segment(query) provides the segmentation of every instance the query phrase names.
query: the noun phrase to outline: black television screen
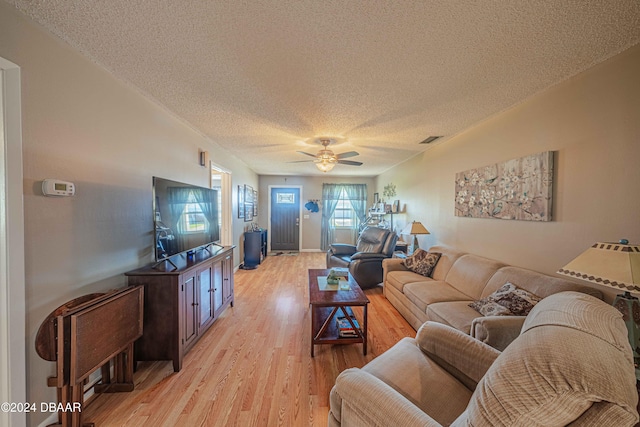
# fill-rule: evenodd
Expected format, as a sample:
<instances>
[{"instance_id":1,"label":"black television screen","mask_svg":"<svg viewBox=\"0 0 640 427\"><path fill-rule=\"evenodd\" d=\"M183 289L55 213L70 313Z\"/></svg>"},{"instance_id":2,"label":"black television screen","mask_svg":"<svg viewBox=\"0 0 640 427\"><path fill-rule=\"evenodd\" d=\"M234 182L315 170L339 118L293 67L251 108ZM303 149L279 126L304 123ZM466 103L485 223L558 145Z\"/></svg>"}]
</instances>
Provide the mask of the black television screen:
<instances>
[{"instance_id":1,"label":"black television screen","mask_svg":"<svg viewBox=\"0 0 640 427\"><path fill-rule=\"evenodd\" d=\"M214 189L206 188L165 179L153 176L153 199L155 239L155 254L156 262L183 252L194 250L206 245L220 242L220 231L218 191Z\"/></svg>"}]
</instances>

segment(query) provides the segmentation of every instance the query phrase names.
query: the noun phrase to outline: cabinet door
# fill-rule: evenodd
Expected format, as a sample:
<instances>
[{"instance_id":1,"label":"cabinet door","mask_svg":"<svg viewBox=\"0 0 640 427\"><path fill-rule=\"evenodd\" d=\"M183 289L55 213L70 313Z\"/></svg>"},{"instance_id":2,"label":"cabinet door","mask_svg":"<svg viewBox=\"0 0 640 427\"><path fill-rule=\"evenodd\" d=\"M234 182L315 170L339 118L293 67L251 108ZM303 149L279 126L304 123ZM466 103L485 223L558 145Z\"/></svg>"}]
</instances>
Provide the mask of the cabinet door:
<instances>
[{"instance_id":1,"label":"cabinet door","mask_svg":"<svg viewBox=\"0 0 640 427\"><path fill-rule=\"evenodd\" d=\"M195 274L189 274L184 277L183 287L184 297L184 311L183 309L184 321L183 342L186 347L196 336L197 334L198 317L197 302L197 280Z\"/></svg>"},{"instance_id":2,"label":"cabinet door","mask_svg":"<svg viewBox=\"0 0 640 427\"><path fill-rule=\"evenodd\" d=\"M200 328L206 327L207 324L213 321L214 313L212 302L212 292L213 288L212 275L212 268L211 265L198 270L196 274L198 279L198 287L199 297L198 301L199 323Z\"/></svg>"},{"instance_id":3,"label":"cabinet door","mask_svg":"<svg viewBox=\"0 0 640 427\"><path fill-rule=\"evenodd\" d=\"M216 312L222 307L223 303L223 270L222 261L217 261L213 263L213 269L212 273L213 279L213 300L214 312Z\"/></svg>"},{"instance_id":4,"label":"cabinet door","mask_svg":"<svg viewBox=\"0 0 640 427\"><path fill-rule=\"evenodd\" d=\"M225 257L223 264L223 298L224 302L229 301L233 296L233 259L231 255Z\"/></svg>"}]
</instances>

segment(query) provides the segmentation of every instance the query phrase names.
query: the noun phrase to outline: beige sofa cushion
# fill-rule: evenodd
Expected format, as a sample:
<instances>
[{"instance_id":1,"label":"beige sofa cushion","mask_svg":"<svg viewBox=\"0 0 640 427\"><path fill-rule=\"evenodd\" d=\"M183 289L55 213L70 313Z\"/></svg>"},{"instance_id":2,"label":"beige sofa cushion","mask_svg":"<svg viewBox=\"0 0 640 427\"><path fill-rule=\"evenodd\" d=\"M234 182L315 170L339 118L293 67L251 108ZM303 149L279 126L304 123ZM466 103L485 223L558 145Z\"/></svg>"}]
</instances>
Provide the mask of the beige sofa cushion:
<instances>
[{"instance_id":1,"label":"beige sofa cushion","mask_svg":"<svg viewBox=\"0 0 640 427\"><path fill-rule=\"evenodd\" d=\"M480 299L483 291L491 277L495 274L497 270L506 265L497 261L469 254L465 254L457 259L446 276L446 280L449 284L474 300Z\"/></svg>"},{"instance_id":2,"label":"beige sofa cushion","mask_svg":"<svg viewBox=\"0 0 640 427\"><path fill-rule=\"evenodd\" d=\"M386 277L386 281L383 286L389 286L393 287L399 291L404 293L404 286L410 283L417 282L423 282L432 281L435 279L428 278L414 272L406 270L400 270L396 271L391 271L387 273Z\"/></svg>"},{"instance_id":3,"label":"beige sofa cushion","mask_svg":"<svg viewBox=\"0 0 640 427\"><path fill-rule=\"evenodd\" d=\"M603 294L598 290L591 287L558 277L549 276L530 270L518 267L511 266L507 266L499 269L490 279L482 292L482 298L486 297L508 282L512 283L518 287L534 294L542 298L544 298L561 290L572 291L577 291L589 294L601 299Z\"/></svg>"},{"instance_id":4,"label":"beige sofa cushion","mask_svg":"<svg viewBox=\"0 0 640 427\"><path fill-rule=\"evenodd\" d=\"M602 414L606 412L606 425L633 425L636 419L635 408L637 401L634 369L624 324L620 319L621 315L604 302L582 293L574 292L563 292L543 300L534 307L525 322L522 334L497 359L479 384L467 409L453 425L466 427L470 420L473 425L506 425L547 426L584 425L582 418L601 421L605 419Z\"/></svg>"},{"instance_id":5,"label":"beige sofa cushion","mask_svg":"<svg viewBox=\"0 0 640 427\"><path fill-rule=\"evenodd\" d=\"M408 300L417 306L420 311L426 312L427 306L435 303L449 301L469 300L472 299L447 283L442 281L424 281L409 283L404 286L404 293Z\"/></svg>"},{"instance_id":6,"label":"beige sofa cushion","mask_svg":"<svg viewBox=\"0 0 640 427\"><path fill-rule=\"evenodd\" d=\"M447 246L441 245L437 245L430 248L429 249L430 252L436 252L441 253L441 257L439 258L438 262L434 268L431 276L434 280L438 280L443 281L446 277L456 260L466 253L458 251Z\"/></svg>"},{"instance_id":7,"label":"beige sofa cushion","mask_svg":"<svg viewBox=\"0 0 640 427\"><path fill-rule=\"evenodd\" d=\"M441 323L454 327L454 328L467 334L470 334L471 327L473 320L479 317L483 317L478 312L469 306L470 300L464 300L462 301L458 301L442 302L431 304L427 307L426 313L429 320Z\"/></svg>"}]
</instances>

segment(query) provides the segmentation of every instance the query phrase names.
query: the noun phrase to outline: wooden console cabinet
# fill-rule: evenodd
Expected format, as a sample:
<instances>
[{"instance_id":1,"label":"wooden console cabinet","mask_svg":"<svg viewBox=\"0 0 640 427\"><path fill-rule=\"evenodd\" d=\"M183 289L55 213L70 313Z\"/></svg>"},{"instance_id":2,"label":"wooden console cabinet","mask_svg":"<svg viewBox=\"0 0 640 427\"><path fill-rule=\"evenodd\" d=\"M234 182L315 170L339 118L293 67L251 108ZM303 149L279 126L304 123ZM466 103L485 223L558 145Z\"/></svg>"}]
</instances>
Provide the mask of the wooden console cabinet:
<instances>
[{"instance_id":1,"label":"wooden console cabinet","mask_svg":"<svg viewBox=\"0 0 640 427\"><path fill-rule=\"evenodd\" d=\"M175 373L181 369L183 357L229 305L233 306L234 297L233 286L233 246L223 247L212 246L210 250L203 250L190 257L183 253L171 258L171 262L166 261L154 267L150 266L126 273L129 286L144 285L144 334L135 344L135 361L156 360L172 360Z\"/></svg>"}]
</instances>

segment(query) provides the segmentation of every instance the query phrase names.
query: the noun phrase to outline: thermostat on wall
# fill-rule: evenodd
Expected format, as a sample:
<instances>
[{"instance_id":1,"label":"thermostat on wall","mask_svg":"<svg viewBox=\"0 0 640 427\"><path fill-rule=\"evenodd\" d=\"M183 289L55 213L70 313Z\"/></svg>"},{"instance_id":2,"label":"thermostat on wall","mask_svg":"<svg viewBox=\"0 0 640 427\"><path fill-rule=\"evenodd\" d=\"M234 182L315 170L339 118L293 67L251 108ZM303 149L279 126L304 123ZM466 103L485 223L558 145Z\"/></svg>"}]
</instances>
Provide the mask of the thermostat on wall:
<instances>
[{"instance_id":1,"label":"thermostat on wall","mask_svg":"<svg viewBox=\"0 0 640 427\"><path fill-rule=\"evenodd\" d=\"M42 191L45 196L71 196L75 195L75 184L70 182L63 181L54 179L45 179L42 183Z\"/></svg>"}]
</instances>

